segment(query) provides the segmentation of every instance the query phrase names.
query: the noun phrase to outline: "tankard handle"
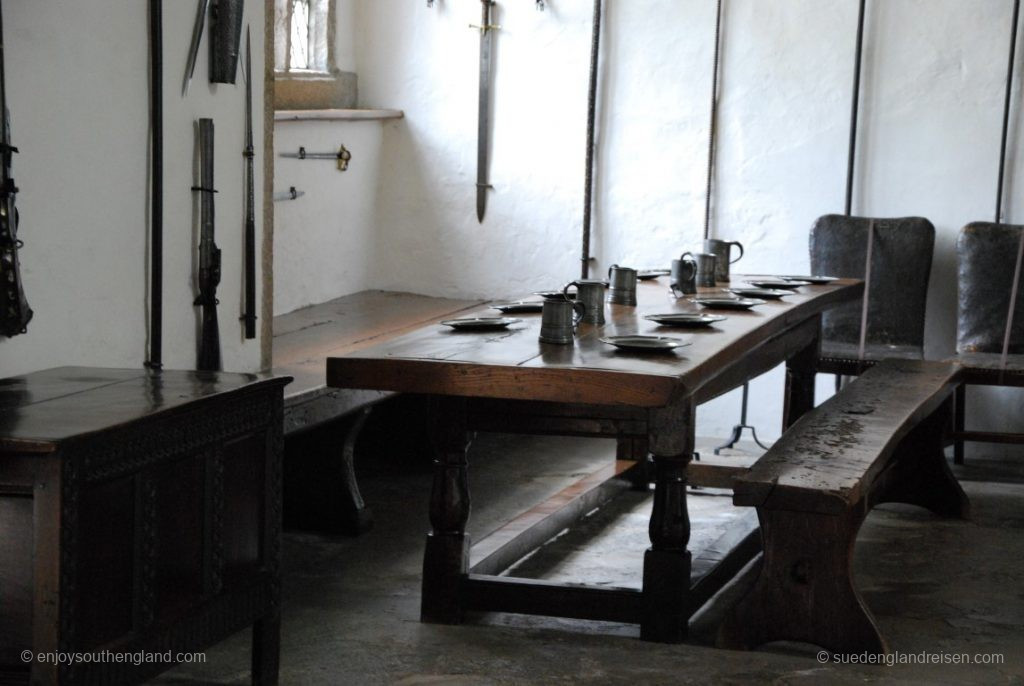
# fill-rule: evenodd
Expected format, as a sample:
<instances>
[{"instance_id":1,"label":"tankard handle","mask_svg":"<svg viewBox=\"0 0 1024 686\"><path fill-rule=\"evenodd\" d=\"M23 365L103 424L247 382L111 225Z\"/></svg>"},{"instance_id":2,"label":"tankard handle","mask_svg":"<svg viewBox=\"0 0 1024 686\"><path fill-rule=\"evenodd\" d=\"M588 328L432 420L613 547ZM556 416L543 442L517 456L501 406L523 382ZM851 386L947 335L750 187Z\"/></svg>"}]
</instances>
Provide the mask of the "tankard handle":
<instances>
[{"instance_id":1,"label":"tankard handle","mask_svg":"<svg viewBox=\"0 0 1024 686\"><path fill-rule=\"evenodd\" d=\"M573 328L575 329L583 318L584 317L586 308L584 304L578 300L572 302L572 307L574 312L573 319Z\"/></svg>"},{"instance_id":2,"label":"tankard handle","mask_svg":"<svg viewBox=\"0 0 1024 686\"><path fill-rule=\"evenodd\" d=\"M742 258L744 253L744 249L742 245L739 241L731 241L728 245L734 245L739 248L739 256L735 259L730 261L730 264L737 262Z\"/></svg>"}]
</instances>

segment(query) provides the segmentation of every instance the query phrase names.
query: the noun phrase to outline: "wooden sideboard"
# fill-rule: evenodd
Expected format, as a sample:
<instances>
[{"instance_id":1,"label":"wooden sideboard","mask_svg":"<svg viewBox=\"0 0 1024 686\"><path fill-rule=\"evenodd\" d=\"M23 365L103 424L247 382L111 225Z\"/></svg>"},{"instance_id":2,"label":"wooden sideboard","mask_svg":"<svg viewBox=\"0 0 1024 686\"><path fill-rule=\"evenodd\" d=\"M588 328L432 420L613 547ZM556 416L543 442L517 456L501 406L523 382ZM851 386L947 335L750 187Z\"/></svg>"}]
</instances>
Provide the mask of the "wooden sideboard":
<instances>
[{"instance_id":1,"label":"wooden sideboard","mask_svg":"<svg viewBox=\"0 0 1024 686\"><path fill-rule=\"evenodd\" d=\"M253 683L276 683L279 645L282 412L283 387L290 378L223 373L63 367L0 380L0 678L37 683L137 683L173 666L154 654L200 651L247 626L253 626ZM90 654L91 660L68 664L67 654ZM118 662L115 656L135 652L134 658ZM50 655L65 654L60 664Z\"/></svg>"}]
</instances>

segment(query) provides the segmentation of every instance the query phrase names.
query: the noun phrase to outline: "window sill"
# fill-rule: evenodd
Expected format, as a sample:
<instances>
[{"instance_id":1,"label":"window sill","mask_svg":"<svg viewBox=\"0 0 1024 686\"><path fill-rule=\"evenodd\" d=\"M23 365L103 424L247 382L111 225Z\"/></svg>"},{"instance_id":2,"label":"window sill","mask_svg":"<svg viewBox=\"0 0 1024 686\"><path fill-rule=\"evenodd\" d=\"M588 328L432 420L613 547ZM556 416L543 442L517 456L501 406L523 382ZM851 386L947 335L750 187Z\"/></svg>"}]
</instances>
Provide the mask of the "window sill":
<instances>
[{"instance_id":1,"label":"window sill","mask_svg":"<svg viewBox=\"0 0 1024 686\"><path fill-rule=\"evenodd\" d=\"M275 108L281 110L319 110L331 108L353 108L357 101L357 78L354 72L337 72L329 75L320 74L296 75L283 78L279 75L274 78L274 98Z\"/></svg>"},{"instance_id":2,"label":"window sill","mask_svg":"<svg viewBox=\"0 0 1024 686\"><path fill-rule=\"evenodd\" d=\"M355 121L400 119L404 117L404 111L393 109L313 109L309 110L276 110L273 117L276 122L297 121Z\"/></svg>"}]
</instances>

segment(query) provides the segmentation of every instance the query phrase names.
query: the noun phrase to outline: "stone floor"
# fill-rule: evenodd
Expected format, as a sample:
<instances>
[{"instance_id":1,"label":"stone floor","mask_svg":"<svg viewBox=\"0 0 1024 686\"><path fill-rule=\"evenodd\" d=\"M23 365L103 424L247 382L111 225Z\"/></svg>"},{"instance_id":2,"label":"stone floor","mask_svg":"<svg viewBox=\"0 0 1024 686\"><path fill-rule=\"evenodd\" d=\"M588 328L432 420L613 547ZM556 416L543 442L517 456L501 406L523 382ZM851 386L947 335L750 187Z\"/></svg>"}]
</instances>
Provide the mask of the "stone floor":
<instances>
[{"instance_id":1,"label":"stone floor","mask_svg":"<svg viewBox=\"0 0 1024 686\"><path fill-rule=\"evenodd\" d=\"M463 626L424 625L418 622L420 568L431 474L423 462L381 457L360 463L360 480L376 521L374 529L358 539L289 531L285 536L281 684L446 684L459 685L585 683L603 684L758 683L787 684L935 683L1024 684L1024 461L976 459L958 473L973 505L972 521L943 520L911 507L885 506L872 511L857 541L856 581L894 651L917 658L922 653L999 654L1002 664L874 665L819 664L814 647L778 644L756 652L729 652L711 647L718 613L752 581L754 565L695 618L687 645L659 645L639 641L636 626L507 615L474 616ZM511 517L557 491L612 455L612 445L603 441L481 435L470 450L471 487L474 498L470 532L477 540ZM638 587L650 497L629 492L519 563L515 574ZM206 666L180 667L158 679L158 683L248 684L248 632L208 650ZM704 488L690 498L694 534L691 549L697 550L737 513L725 494Z\"/></svg>"}]
</instances>

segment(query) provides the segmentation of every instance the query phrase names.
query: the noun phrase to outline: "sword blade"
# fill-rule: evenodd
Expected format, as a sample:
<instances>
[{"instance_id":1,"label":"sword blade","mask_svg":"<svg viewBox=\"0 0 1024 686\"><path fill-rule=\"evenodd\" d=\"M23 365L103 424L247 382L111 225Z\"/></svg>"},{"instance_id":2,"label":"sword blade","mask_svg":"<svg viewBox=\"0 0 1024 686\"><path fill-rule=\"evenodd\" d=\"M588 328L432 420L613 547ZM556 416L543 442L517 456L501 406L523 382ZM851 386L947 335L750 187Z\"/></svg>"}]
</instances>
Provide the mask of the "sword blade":
<instances>
[{"instance_id":1,"label":"sword blade","mask_svg":"<svg viewBox=\"0 0 1024 686\"><path fill-rule=\"evenodd\" d=\"M476 203L478 221L482 223L486 210L488 191L490 187L488 179L489 125L490 95L490 77L493 45L491 23L491 8L494 0L481 0L483 4L480 43L479 99L478 106L477 194Z\"/></svg>"},{"instance_id":2,"label":"sword blade","mask_svg":"<svg viewBox=\"0 0 1024 686\"><path fill-rule=\"evenodd\" d=\"M187 95L196 64L200 41L203 31L210 0L199 0L197 14L194 25L185 73L182 96Z\"/></svg>"}]
</instances>

